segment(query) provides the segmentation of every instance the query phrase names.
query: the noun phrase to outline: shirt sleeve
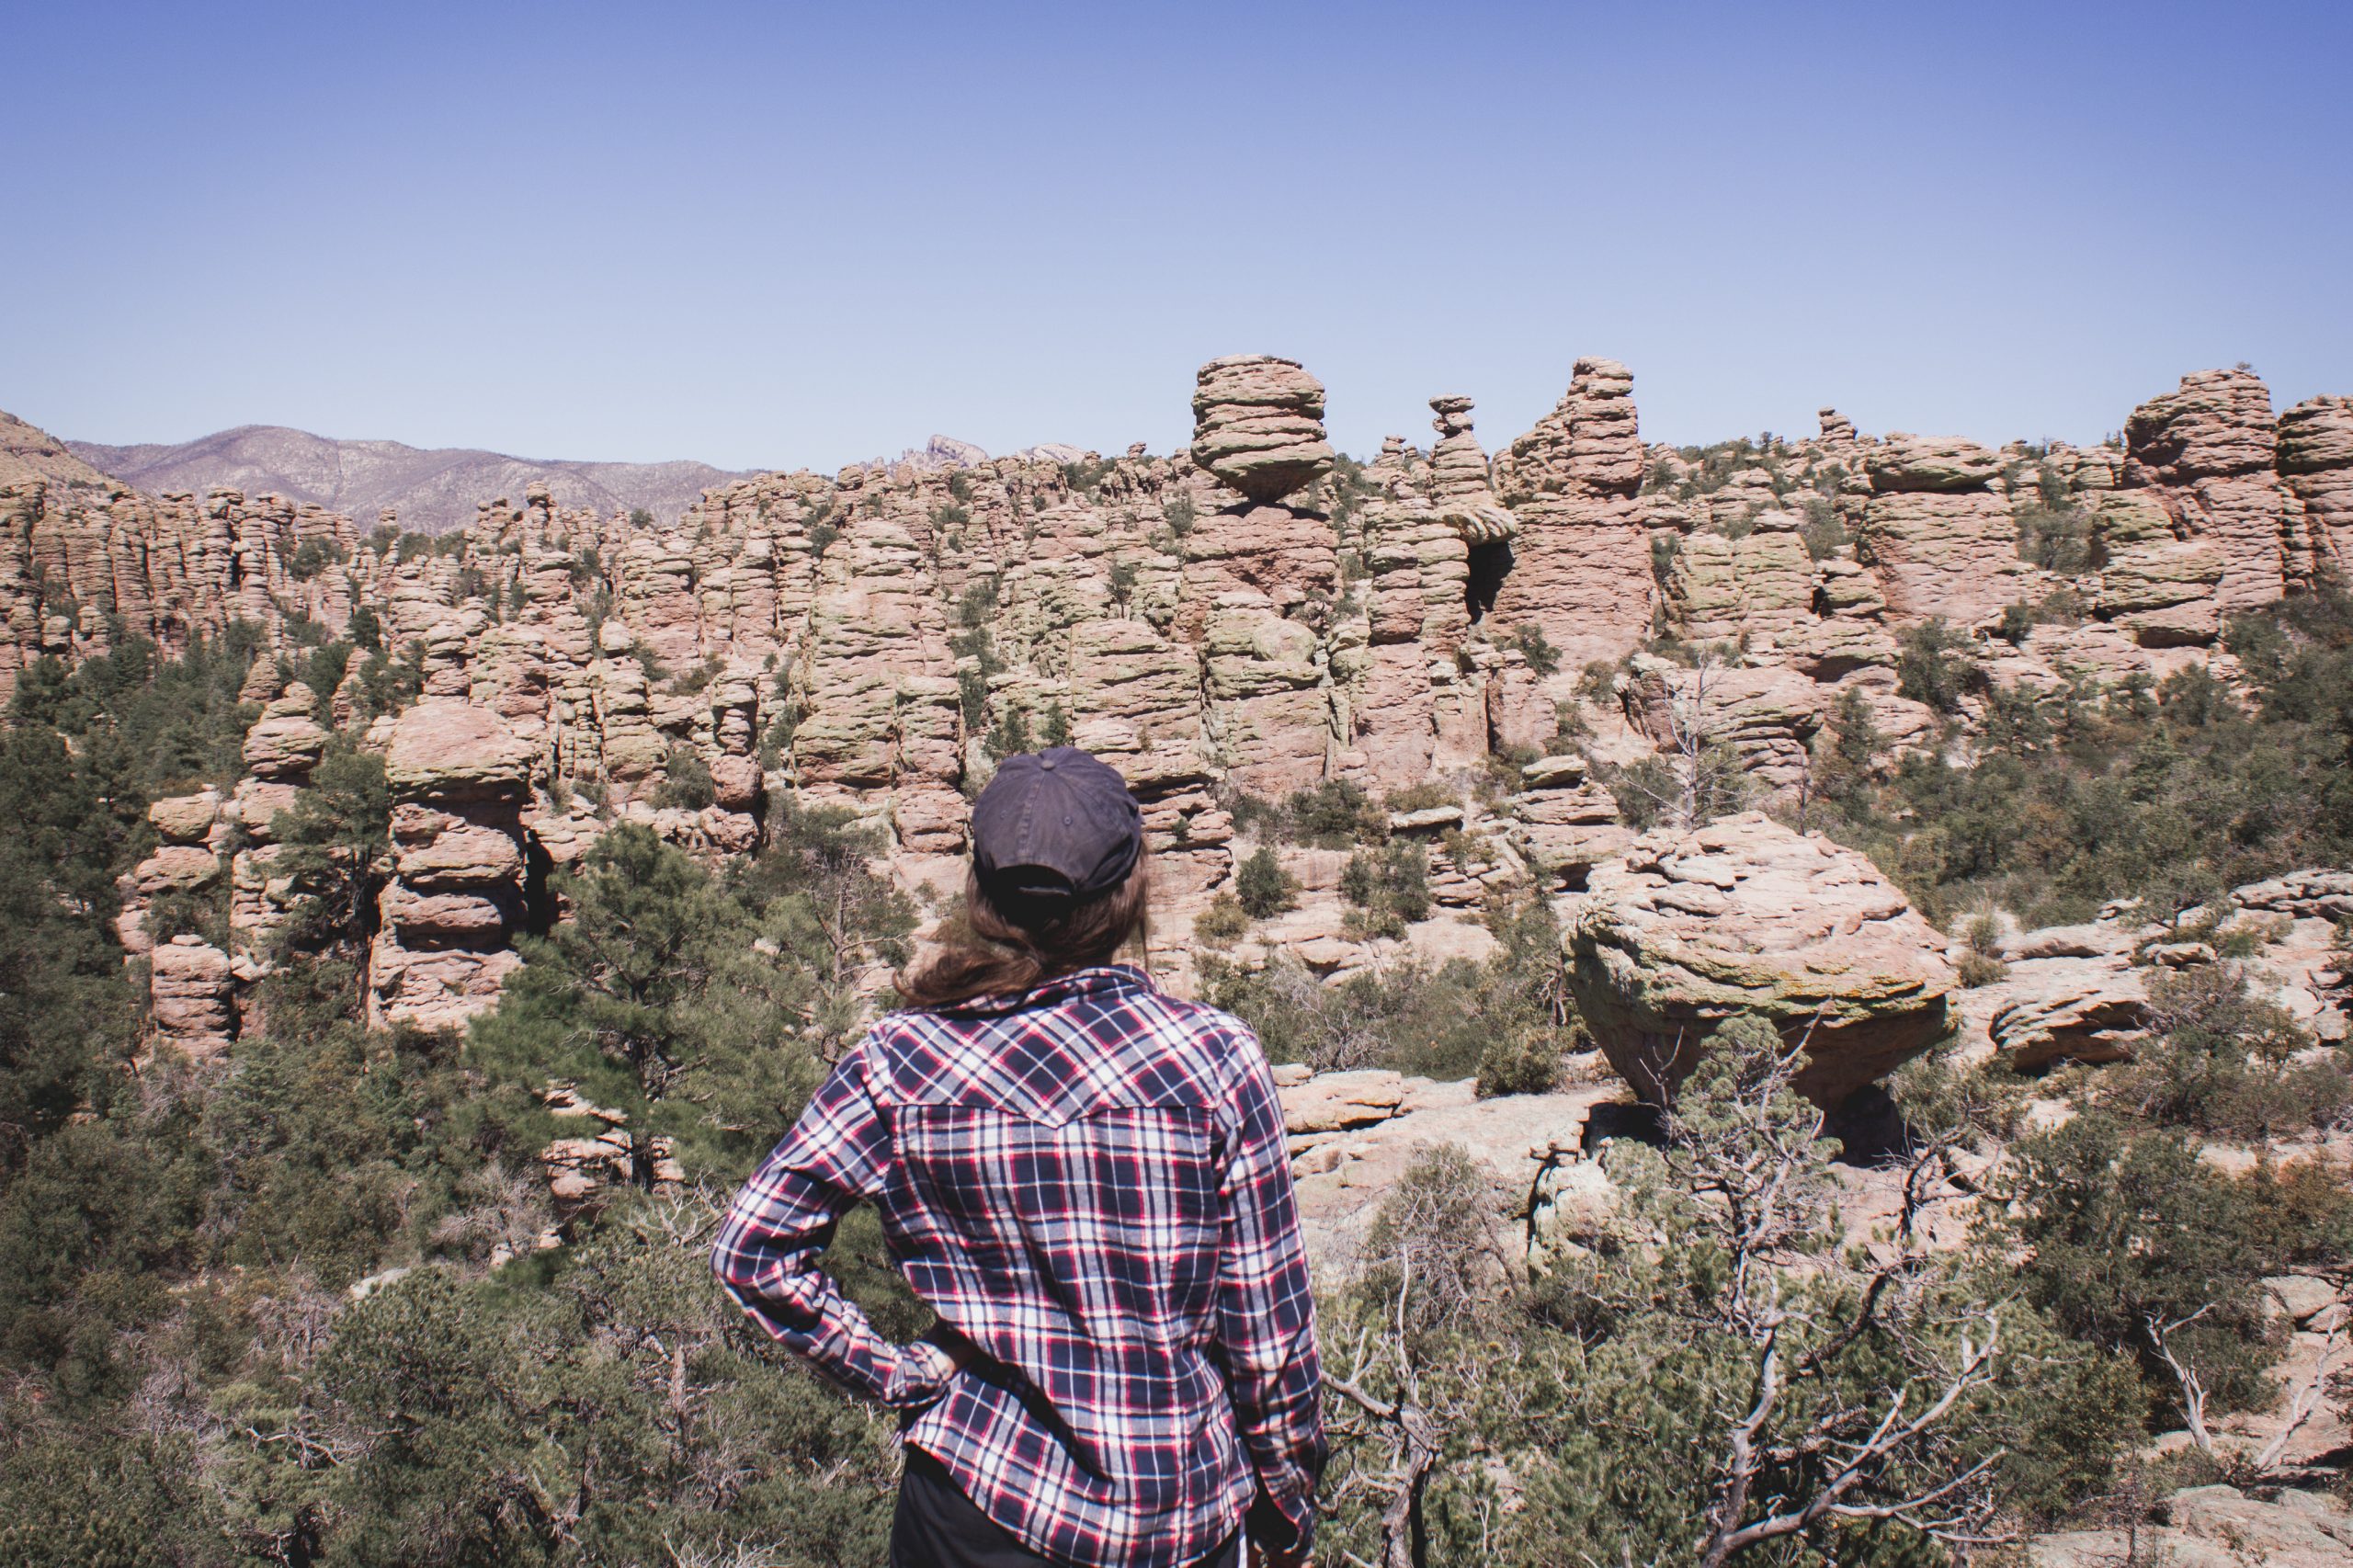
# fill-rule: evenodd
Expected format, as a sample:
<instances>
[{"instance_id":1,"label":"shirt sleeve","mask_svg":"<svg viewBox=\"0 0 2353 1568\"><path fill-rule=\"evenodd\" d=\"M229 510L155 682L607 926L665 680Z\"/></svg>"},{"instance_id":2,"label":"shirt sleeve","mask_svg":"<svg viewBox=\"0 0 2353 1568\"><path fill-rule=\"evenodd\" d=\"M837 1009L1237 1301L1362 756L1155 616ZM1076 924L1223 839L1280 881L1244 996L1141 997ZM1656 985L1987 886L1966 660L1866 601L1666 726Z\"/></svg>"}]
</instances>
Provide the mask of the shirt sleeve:
<instances>
[{"instance_id":1,"label":"shirt sleeve","mask_svg":"<svg viewBox=\"0 0 2353 1568\"><path fill-rule=\"evenodd\" d=\"M1253 1042L1233 1100L1236 1124L1222 1193L1223 1211L1218 1295L1218 1338L1243 1443L1256 1473L1257 1492L1245 1522L1249 1539L1279 1553L1302 1553L1312 1540L1315 1515L1313 1494L1326 1458L1312 1288L1301 1234L1281 1112L1268 1066Z\"/></svg>"},{"instance_id":2,"label":"shirt sleeve","mask_svg":"<svg viewBox=\"0 0 2353 1568\"><path fill-rule=\"evenodd\" d=\"M889 1129L874 1105L866 1076L867 1048L863 1043L838 1064L794 1127L737 1196L712 1249L713 1272L740 1308L780 1343L854 1391L897 1409L919 1406L937 1397L955 1369L948 1352L925 1341L903 1347L882 1338L861 1310L818 1265L842 1214L861 1199L878 1199L892 1153Z\"/></svg>"}]
</instances>

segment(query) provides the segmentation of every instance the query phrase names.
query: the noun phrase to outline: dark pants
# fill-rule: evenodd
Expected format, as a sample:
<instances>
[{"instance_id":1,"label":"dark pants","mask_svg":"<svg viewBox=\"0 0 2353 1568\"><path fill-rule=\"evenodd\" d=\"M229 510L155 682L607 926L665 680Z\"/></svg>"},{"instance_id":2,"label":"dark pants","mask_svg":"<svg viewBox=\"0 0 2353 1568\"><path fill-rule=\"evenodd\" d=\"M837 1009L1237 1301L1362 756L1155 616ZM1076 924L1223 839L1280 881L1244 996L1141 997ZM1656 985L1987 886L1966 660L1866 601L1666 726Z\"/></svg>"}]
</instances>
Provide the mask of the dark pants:
<instances>
[{"instance_id":1,"label":"dark pants","mask_svg":"<svg viewBox=\"0 0 2353 1568\"><path fill-rule=\"evenodd\" d=\"M1031 1551L1015 1536L992 1520L961 1492L940 1461L924 1450L910 1446L904 1450L905 1466L890 1541L889 1568L1065 1568L1062 1563ZM1238 1568L1242 1559L1240 1532L1200 1562L1197 1568Z\"/></svg>"}]
</instances>

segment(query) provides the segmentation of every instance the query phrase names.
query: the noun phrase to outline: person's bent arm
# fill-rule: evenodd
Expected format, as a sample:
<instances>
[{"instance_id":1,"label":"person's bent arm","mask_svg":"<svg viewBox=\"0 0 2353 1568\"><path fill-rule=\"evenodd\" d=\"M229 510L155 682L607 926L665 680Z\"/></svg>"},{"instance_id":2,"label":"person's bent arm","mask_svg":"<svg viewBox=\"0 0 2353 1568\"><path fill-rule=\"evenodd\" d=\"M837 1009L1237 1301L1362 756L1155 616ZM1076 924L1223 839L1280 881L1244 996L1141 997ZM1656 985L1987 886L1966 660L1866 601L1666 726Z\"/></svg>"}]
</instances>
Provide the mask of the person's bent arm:
<instances>
[{"instance_id":1,"label":"person's bent arm","mask_svg":"<svg viewBox=\"0 0 2353 1568\"><path fill-rule=\"evenodd\" d=\"M738 1195L712 1248L713 1272L741 1308L779 1341L848 1387L891 1406L904 1408L930 1402L956 1369L956 1357L929 1341L901 1347L881 1337L863 1312L818 1265L841 1215L861 1199L876 1198L889 1156L889 1136L870 1096L863 1071L866 1053L862 1048L843 1059L794 1127Z\"/></svg>"},{"instance_id":2,"label":"person's bent arm","mask_svg":"<svg viewBox=\"0 0 2353 1568\"><path fill-rule=\"evenodd\" d=\"M1218 1341L1244 1446L1256 1471L1258 1490L1245 1523L1248 1539L1278 1562L1303 1559L1315 1524L1313 1494L1326 1454L1312 1289L1300 1231L1280 1109L1267 1066L1255 1050L1235 1093L1236 1129L1223 1187L1223 1231L1219 1279Z\"/></svg>"}]
</instances>

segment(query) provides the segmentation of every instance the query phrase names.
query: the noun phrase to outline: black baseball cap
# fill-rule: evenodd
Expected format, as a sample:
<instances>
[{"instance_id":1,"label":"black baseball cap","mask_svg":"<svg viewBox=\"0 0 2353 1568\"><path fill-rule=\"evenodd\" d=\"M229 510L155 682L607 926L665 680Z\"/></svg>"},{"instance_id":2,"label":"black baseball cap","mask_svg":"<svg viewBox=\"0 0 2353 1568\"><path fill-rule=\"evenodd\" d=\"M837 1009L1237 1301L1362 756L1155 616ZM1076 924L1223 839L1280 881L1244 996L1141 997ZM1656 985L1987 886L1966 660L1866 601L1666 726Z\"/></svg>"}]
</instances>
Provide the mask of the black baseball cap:
<instances>
[{"instance_id":1,"label":"black baseball cap","mask_svg":"<svg viewBox=\"0 0 2353 1568\"><path fill-rule=\"evenodd\" d=\"M984 892L1017 917L1050 915L1116 888L1134 868L1143 846L1141 810L1119 771L1089 753L1069 745L1006 757L975 802L972 814L973 867Z\"/></svg>"}]
</instances>

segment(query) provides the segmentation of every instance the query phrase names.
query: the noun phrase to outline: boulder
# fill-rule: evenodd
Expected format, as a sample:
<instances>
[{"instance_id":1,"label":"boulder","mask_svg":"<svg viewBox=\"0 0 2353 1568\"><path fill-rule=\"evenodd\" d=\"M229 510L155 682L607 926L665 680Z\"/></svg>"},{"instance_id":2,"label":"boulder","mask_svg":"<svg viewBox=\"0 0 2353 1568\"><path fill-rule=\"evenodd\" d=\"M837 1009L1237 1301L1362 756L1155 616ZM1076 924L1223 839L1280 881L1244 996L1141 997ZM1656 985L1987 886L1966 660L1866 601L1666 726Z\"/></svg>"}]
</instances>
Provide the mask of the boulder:
<instances>
[{"instance_id":1,"label":"boulder","mask_svg":"<svg viewBox=\"0 0 2353 1568\"><path fill-rule=\"evenodd\" d=\"M1405 1093L1400 1074L1383 1069L1324 1074L1278 1091L1283 1106L1286 1133L1295 1136L1332 1131L1382 1121L1395 1113Z\"/></svg>"},{"instance_id":2,"label":"boulder","mask_svg":"<svg viewBox=\"0 0 2353 1568\"><path fill-rule=\"evenodd\" d=\"M386 778L396 799L460 801L520 798L528 788L535 750L529 739L517 733L511 722L493 710L459 701L427 700L414 706L397 719L386 756Z\"/></svg>"},{"instance_id":3,"label":"boulder","mask_svg":"<svg viewBox=\"0 0 2353 1568\"><path fill-rule=\"evenodd\" d=\"M2033 1539L2025 1547L2030 1568L2101 1568L2131 1562L2164 1563L2170 1568L2353 1568L2353 1518L2337 1500L2287 1488L2267 1502L2228 1486L2217 1484L2175 1492L2156 1508L2156 1520L2130 1531L2115 1528L2062 1532Z\"/></svg>"},{"instance_id":4,"label":"boulder","mask_svg":"<svg viewBox=\"0 0 2353 1568\"><path fill-rule=\"evenodd\" d=\"M1324 428L1324 392L1321 383L1294 361L1267 355L1238 355L1218 358L1200 368L1193 404L1197 423L1190 453L1196 464L1254 502L1274 503L1330 472L1336 457Z\"/></svg>"},{"instance_id":5,"label":"boulder","mask_svg":"<svg viewBox=\"0 0 2353 1568\"><path fill-rule=\"evenodd\" d=\"M2131 1041L2144 1021L2148 994L2128 953L2037 952L2030 940L2022 947L2031 955L2009 962L2008 974L1994 988L1999 997L1987 1026L1991 1041L2017 1071L2030 1071L2064 1060L2097 1062L2125 1060L2131 1056Z\"/></svg>"},{"instance_id":6,"label":"boulder","mask_svg":"<svg viewBox=\"0 0 2353 1568\"><path fill-rule=\"evenodd\" d=\"M299 781L307 777L324 755L329 733L312 717L315 700L308 687L298 682L265 706L262 716L245 736L243 757L247 772L259 778L276 781Z\"/></svg>"},{"instance_id":7,"label":"boulder","mask_svg":"<svg viewBox=\"0 0 2353 1568\"><path fill-rule=\"evenodd\" d=\"M1567 934L1571 984L1582 1019L1614 1067L1648 1101L1667 1100L1720 1024L1744 1012L1764 1017L1805 1051L1794 1086L1828 1108L1943 1040L1953 1028L1949 999L1958 983L1940 937L1867 858L1816 834L1802 834L1752 812L1691 829L1654 830L1590 873L1588 892Z\"/></svg>"},{"instance_id":8,"label":"boulder","mask_svg":"<svg viewBox=\"0 0 2353 1568\"><path fill-rule=\"evenodd\" d=\"M148 816L162 838L170 844L187 845L199 843L207 837L221 814L222 798L217 790L209 789L194 794L157 799L149 806Z\"/></svg>"}]
</instances>

